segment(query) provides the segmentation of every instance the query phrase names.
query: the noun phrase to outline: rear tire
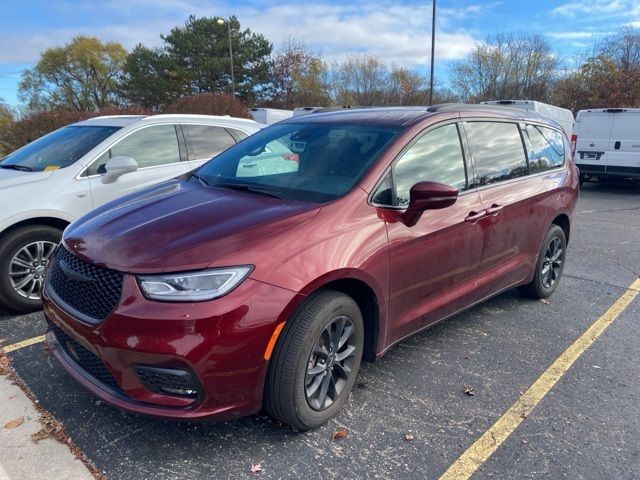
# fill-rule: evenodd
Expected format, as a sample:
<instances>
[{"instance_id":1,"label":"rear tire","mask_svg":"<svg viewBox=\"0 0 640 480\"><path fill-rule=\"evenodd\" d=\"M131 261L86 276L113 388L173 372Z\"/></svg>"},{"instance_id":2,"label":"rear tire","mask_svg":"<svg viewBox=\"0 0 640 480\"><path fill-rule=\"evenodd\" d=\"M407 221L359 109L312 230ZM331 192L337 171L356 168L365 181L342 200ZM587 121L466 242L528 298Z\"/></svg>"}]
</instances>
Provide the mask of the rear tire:
<instances>
[{"instance_id":1,"label":"rear tire","mask_svg":"<svg viewBox=\"0 0 640 480\"><path fill-rule=\"evenodd\" d=\"M265 410L272 416L297 430L306 430L318 427L336 415L347 400L356 378L362 356L364 340L364 326L361 312L356 302L350 297L340 292L329 290L324 290L315 294L288 320L275 348L268 369L265 387Z\"/></svg>"},{"instance_id":2,"label":"rear tire","mask_svg":"<svg viewBox=\"0 0 640 480\"><path fill-rule=\"evenodd\" d=\"M13 229L0 238L0 304L14 311L22 313L36 310L41 307L40 291L44 280L44 271L47 266L55 248L60 241L62 234L60 229L44 225L31 225Z\"/></svg>"},{"instance_id":3,"label":"rear tire","mask_svg":"<svg viewBox=\"0 0 640 480\"><path fill-rule=\"evenodd\" d=\"M538 299L548 298L555 290L560 280L564 266L566 254L567 243L565 234L562 228L558 225L552 224L544 238L539 252L535 268L535 272L533 280L528 284L518 287L521 294L529 298Z\"/></svg>"}]
</instances>

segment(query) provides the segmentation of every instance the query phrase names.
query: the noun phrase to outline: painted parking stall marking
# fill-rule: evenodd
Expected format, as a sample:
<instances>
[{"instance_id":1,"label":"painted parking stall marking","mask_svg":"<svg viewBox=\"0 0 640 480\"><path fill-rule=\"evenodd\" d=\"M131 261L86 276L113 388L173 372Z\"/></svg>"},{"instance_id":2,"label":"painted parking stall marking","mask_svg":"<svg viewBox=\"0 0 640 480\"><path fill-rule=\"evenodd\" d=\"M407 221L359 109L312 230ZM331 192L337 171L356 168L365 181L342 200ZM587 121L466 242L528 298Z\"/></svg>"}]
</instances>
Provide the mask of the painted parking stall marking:
<instances>
[{"instance_id":1,"label":"painted parking stall marking","mask_svg":"<svg viewBox=\"0 0 640 480\"><path fill-rule=\"evenodd\" d=\"M485 463L500 446L508 438L560 379L564 376L573 364L607 328L633 301L640 293L640 278L632 283L621 297L576 340L572 345L567 348L520 398L501 417L452 464L440 478L440 480L455 480L468 479L481 465Z\"/></svg>"},{"instance_id":2,"label":"painted parking stall marking","mask_svg":"<svg viewBox=\"0 0 640 480\"><path fill-rule=\"evenodd\" d=\"M0 345L0 350L5 353L9 353L18 350L35 344L42 343L45 339L44 334L39 336L33 337L19 342L2 347Z\"/></svg>"}]
</instances>

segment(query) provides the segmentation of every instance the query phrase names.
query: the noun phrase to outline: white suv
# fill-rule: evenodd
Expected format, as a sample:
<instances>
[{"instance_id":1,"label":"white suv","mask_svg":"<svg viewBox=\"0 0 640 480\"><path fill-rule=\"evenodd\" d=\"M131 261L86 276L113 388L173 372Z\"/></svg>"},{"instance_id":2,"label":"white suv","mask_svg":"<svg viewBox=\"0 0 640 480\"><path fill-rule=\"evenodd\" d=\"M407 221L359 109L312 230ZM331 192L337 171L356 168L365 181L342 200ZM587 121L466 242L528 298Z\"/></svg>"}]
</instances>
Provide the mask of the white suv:
<instances>
[{"instance_id":1,"label":"white suv","mask_svg":"<svg viewBox=\"0 0 640 480\"><path fill-rule=\"evenodd\" d=\"M96 207L118 197L188 172L264 126L251 120L199 115L155 115L151 116L110 116L93 118L61 128L17 150L0 161L0 304L16 311L32 310L40 306L40 290L46 265L61 236L62 230L71 222Z\"/></svg>"}]
</instances>

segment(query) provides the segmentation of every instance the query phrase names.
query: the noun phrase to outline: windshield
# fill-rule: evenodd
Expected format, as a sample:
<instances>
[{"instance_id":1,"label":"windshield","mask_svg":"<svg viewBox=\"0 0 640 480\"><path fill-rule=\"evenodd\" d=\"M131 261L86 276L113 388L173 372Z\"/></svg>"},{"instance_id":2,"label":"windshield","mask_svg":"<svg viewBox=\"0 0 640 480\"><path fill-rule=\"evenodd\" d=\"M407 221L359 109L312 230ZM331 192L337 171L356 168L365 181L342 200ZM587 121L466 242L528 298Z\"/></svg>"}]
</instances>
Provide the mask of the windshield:
<instances>
[{"instance_id":1,"label":"windshield","mask_svg":"<svg viewBox=\"0 0 640 480\"><path fill-rule=\"evenodd\" d=\"M121 128L112 126L67 126L38 139L6 157L0 161L0 167L29 171L35 171L54 170L66 167L72 164L105 139Z\"/></svg>"},{"instance_id":2,"label":"windshield","mask_svg":"<svg viewBox=\"0 0 640 480\"><path fill-rule=\"evenodd\" d=\"M285 123L271 126L251 136L219 155L196 171L191 179L213 187L235 188L255 194L266 193L305 202L324 203L338 198L350 191L374 162L378 155L401 130L396 128L343 124Z\"/></svg>"}]
</instances>

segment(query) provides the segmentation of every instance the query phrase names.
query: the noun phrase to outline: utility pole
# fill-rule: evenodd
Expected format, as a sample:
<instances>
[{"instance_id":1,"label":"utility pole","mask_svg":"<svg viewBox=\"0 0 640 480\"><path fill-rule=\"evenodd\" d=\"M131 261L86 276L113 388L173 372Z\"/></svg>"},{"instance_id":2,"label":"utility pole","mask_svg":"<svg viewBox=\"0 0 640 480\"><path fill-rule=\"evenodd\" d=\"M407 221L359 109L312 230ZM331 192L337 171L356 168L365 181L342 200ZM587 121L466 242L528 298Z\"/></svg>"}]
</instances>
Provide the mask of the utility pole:
<instances>
[{"instance_id":1,"label":"utility pole","mask_svg":"<svg viewBox=\"0 0 640 480\"><path fill-rule=\"evenodd\" d=\"M431 51L430 80L429 105L432 105L433 101L434 75L434 66L435 44L435 36L436 14L436 0L432 0L432 32L431 47Z\"/></svg>"}]
</instances>

